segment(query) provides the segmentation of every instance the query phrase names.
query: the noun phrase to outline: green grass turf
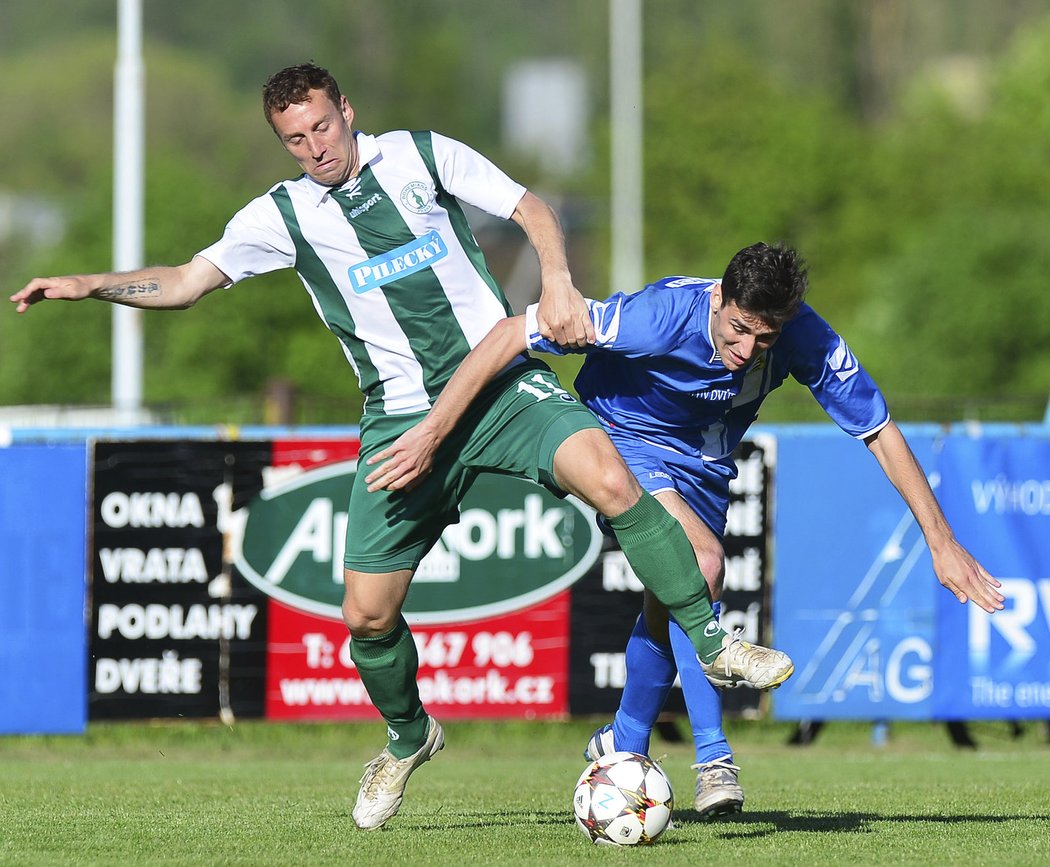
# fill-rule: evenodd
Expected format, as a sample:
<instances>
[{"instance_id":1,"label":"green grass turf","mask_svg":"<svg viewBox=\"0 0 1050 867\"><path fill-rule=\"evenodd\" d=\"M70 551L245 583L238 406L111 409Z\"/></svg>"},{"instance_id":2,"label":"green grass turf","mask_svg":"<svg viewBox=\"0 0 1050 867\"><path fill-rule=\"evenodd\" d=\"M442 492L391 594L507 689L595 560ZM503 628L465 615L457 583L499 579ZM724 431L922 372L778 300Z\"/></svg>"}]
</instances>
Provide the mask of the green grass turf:
<instances>
[{"instance_id":1,"label":"green grass turf","mask_svg":"<svg viewBox=\"0 0 1050 867\"><path fill-rule=\"evenodd\" d=\"M93 724L84 737L0 737L0 864L197 865L451 865L627 863L739 865L881 864L1050 865L1050 750L1042 725L1033 723L1015 740L1004 723L975 724L977 751L953 748L942 726L895 723L886 747L871 747L869 725L831 723L811 747L788 747L791 725L740 721L729 724L747 795L745 812L732 820L704 823L690 809L694 778L691 747L684 743L653 742L678 795L674 826L652 847L619 848L591 846L578 832L571 818L572 785L585 764L579 754L595 723L446 723L447 748L412 778L401 813L383 831L356 831L349 816L362 766L380 748L380 725L283 725L256 723Z\"/></svg>"}]
</instances>

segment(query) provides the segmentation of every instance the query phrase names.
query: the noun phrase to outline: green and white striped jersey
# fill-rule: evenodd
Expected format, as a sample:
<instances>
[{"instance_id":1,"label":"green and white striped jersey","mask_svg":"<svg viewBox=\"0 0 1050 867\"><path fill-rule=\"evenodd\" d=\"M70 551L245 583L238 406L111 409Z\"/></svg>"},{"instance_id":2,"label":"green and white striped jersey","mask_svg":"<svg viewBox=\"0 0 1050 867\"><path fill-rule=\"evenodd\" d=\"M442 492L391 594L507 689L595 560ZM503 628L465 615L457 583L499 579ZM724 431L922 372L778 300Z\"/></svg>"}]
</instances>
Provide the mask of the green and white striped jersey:
<instances>
[{"instance_id":1,"label":"green and white striped jersey","mask_svg":"<svg viewBox=\"0 0 1050 867\"><path fill-rule=\"evenodd\" d=\"M463 358L510 309L503 292L492 277L458 200L507 220L526 191L485 158L464 144L432 132L392 131L377 137L356 133L361 168L358 176L336 189L320 185L307 176L281 182L239 211L228 224L221 240L197 254L212 262L234 283L254 275L289 267L296 269L320 317L339 340L365 395L365 414L397 415L428 410Z\"/></svg>"}]
</instances>

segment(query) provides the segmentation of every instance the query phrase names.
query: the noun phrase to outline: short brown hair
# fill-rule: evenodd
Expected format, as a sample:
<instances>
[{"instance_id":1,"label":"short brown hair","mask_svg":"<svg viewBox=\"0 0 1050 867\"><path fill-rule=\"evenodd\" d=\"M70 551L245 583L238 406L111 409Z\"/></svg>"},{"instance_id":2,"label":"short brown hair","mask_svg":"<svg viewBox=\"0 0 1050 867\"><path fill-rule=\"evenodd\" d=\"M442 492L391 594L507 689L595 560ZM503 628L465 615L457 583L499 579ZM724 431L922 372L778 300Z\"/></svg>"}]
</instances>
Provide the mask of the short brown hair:
<instances>
[{"instance_id":1,"label":"short brown hair","mask_svg":"<svg viewBox=\"0 0 1050 867\"><path fill-rule=\"evenodd\" d=\"M272 129L276 132L272 119L274 114L284 112L291 104L300 104L306 101L311 90L323 90L337 108L341 103L341 91L336 81L329 71L312 63L306 63L285 68L271 75L267 80L263 89L263 107L266 118Z\"/></svg>"},{"instance_id":2,"label":"short brown hair","mask_svg":"<svg viewBox=\"0 0 1050 867\"><path fill-rule=\"evenodd\" d=\"M779 327L794 316L801 307L808 288L807 265L797 251L781 243L772 246L759 242L739 251L732 259L722 280L722 295L726 302L733 301L744 312L759 318L769 325Z\"/></svg>"}]
</instances>

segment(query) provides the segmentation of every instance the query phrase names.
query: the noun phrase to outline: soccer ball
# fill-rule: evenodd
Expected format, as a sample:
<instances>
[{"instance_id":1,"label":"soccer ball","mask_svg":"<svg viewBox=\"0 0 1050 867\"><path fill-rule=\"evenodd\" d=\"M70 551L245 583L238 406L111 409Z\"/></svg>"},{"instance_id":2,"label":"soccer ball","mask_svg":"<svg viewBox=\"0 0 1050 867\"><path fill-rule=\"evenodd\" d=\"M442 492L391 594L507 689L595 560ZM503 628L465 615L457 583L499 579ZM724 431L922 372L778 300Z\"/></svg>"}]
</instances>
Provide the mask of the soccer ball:
<instances>
[{"instance_id":1,"label":"soccer ball","mask_svg":"<svg viewBox=\"0 0 1050 867\"><path fill-rule=\"evenodd\" d=\"M631 845L652 843L670 826L673 807L673 794L670 782L661 768L649 757L631 752L620 751L607 754L588 765L577 782L573 801L576 822L583 834L595 844Z\"/></svg>"}]
</instances>

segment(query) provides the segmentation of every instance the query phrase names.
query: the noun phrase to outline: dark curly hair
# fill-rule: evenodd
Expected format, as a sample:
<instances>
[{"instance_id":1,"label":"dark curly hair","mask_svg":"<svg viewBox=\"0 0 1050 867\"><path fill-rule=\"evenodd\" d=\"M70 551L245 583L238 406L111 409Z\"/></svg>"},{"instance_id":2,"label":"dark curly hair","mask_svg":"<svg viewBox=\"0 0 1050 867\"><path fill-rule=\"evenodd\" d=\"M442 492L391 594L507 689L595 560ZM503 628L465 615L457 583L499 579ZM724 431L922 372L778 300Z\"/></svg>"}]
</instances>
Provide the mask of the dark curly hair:
<instances>
[{"instance_id":1,"label":"dark curly hair","mask_svg":"<svg viewBox=\"0 0 1050 867\"><path fill-rule=\"evenodd\" d=\"M733 301L741 310L770 324L779 327L798 312L808 288L807 266L798 252L782 244L771 246L760 242L740 250L729 263L722 281L722 295L725 302Z\"/></svg>"},{"instance_id":2,"label":"dark curly hair","mask_svg":"<svg viewBox=\"0 0 1050 867\"><path fill-rule=\"evenodd\" d=\"M303 103L311 90L323 90L335 106L339 106L341 98L341 91L336 81L329 71L312 63L306 63L287 67L271 75L267 80L263 89L263 107L266 118L272 129L276 132L273 122L273 114L285 111L289 105Z\"/></svg>"}]
</instances>

